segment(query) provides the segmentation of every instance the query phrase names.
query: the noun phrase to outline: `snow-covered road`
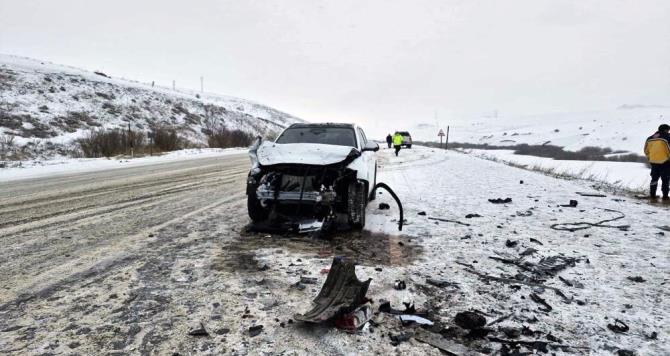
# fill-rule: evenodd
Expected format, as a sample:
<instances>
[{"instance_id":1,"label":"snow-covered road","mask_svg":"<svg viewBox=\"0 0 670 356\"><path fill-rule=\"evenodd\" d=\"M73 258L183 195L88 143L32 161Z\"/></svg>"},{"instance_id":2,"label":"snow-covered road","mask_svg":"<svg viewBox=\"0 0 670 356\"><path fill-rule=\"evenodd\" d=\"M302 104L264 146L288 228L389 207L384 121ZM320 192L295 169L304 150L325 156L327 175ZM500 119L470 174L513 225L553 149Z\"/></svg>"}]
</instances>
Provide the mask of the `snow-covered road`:
<instances>
[{"instance_id":1,"label":"snow-covered road","mask_svg":"<svg viewBox=\"0 0 670 356\"><path fill-rule=\"evenodd\" d=\"M34 180L0 184L0 200L13 204L0 207L0 269L0 353L159 354L441 354L436 348L412 339L393 346L388 336L415 330L382 313L374 317L379 325L355 336L328 326L315 327L289 321L295 313L308 310L326 276L320 273L338 255L358 262L357 273L360 279L373 278L368 294L376 311L382 298L401 309L403 302L413 302L436 323L431 329L453 344L462 344L474 353L492 353L503 345L494 338L509 339L499 328L530 328L519 339L569 347L550 350L559 354L611 354L620 349L634 350L641 355L660 355L670 348L670 306L666 297L670 266L670 242L659 226L670 225L667 207L620 196L582 197L575 192L594 192L585 182L561 180L462 154L418 147L393 155L386 149L380 151L379 181L388 183L402 199L407 223L402 232L397 231L397 208L384 192L369 205L366 231L337 233L327 241L296 235L272 235L244 232L248 221L244 197L246 157L239 155ZM456 313L469 310L484 314L489 322L510 316L492 326L488 338L465 338L453 322ZM619 216L605 209L620 211L626 216L607 224L629 228L594 227L574 232L552 230L550 225L567 222L594 222ZM576 263L552 275L539 275L534 263L551 255L577 259ZM631 330L615 334L606 325L622 320ZM317 277L318 284L295 288L300 276ZM442 289L426 283L429 277L456 283ZM258 336L250 336L247 330L252 324L265 326ZM188 335L202 323L210 336ZM511 204L491 204L487 199L512 197ZM407 290L394 290L395 280L405 280ZM558 207L572 199L579 200L576 208ZM390 203L391 210L378 210L380 202ZM544 299L552 310L532 300ZM506 279L484 280L483 275ZM640 276L643 283L627 278Z\"/></svg>"}]
</instances>

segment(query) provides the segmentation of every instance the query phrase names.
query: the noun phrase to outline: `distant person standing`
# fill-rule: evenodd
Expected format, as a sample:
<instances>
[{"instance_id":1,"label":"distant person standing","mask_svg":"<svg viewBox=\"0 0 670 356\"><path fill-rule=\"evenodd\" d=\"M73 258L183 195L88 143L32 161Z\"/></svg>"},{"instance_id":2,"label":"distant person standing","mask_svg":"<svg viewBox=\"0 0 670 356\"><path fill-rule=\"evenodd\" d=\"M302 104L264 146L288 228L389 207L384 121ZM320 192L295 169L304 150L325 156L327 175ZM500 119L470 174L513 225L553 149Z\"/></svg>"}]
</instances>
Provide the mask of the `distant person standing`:
<instances>
[{"instance_id":1,"label":"distant person standing","mask_svg":"<svg viewBox=\"0 0 670 356\"><path fill-rule=\"evenodd\" d=\"M669 194L670 188L670 126L666 124L659 125L658 131L647 139L645 144L644 151L651 165L651 172L650 195L650 199L657 199L656 195L659 178L662 182L661 189L663 195L662 199L665 201L670 200Z\"/></svg>"},{"instance_id":2,"label":"distant person standing","mask_svg":"<svg viewBox=\"0 0 670 356\"><path fill-rule=\"evenodd\" d=\"M386 141L389 149L390 148L392 147L392 141L393 139L390 133L389 133L386 138Z\"/></svg>"},{"instance_id":3,"label":"distant person standing","mask_svg":"<svg viewBox=\"0 0 670 356\"><path fill-rule=\"evenodd\" d=\"M397 132L393 135L392 140L395 150L395 154L397 157L400 150L401 150L401 146L403 141L403 138L401 134Z\"/></svg>"}]
</instances>

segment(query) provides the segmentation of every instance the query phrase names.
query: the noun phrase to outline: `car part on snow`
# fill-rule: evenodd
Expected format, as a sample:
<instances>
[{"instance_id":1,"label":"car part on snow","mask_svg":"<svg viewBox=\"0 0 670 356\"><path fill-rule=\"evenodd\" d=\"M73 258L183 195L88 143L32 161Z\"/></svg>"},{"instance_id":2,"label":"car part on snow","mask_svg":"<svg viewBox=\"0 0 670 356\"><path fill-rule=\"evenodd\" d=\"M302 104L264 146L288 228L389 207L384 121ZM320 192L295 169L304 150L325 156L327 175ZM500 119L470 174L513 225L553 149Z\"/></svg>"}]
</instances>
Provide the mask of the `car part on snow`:
<instances>
[{"instance_id":1,"label":"car part on snow","mask_svg":"<svg viewBox=\"0 0 670 356\"><path fill-rule=\"evenodd\" d=\"M396 202L399 208L399 212L400 216L398 222L399 227L399 231L402 231L402 227L404 222L403 213L404 215L402 204L399 199L397 195L395 193L389 186L384 183L377 183L374 187L374 191L375 191L379 188L381 188L389 192L389 193L393 198Z\"/></svg>"},{"instance_id":2,"label":"car part on snow","mask_svg":"<svg viewBox=\"0 0 670 356\"><path fill-rule=\"evenodd\" d=\"M461 312L457 313L454 320L455 324L461 327L461 328L470 330L484 327L486 324L486 318L483 316L477 313L469 311L464 311L466 312Z\"/></svg>"},{"instance_id":3,"label":"car part on snow","mask_svg":"<svg viewBox=\"0 0 670 356\"><path fill-rule=\"evenodd\" d=\"M627 216L625 214L619 211L611 209L603 208L597 208L605 211L619 214L619 216L609 219L602 220L594 223L587 222L561 223L554 224L549 227L555 230L575 232L575 231L587 229L594 227L614 228L623 231L628 231L631 225L609 225L605 223L607 223L619 220L624 218Z\"/></svg>"},{"instance_id":4,"label":"car part on snow","mask_svg":"<svg viewBox=\"0 0 670 356\"><path fill-rule=\"evenodd\" d=\"M263 328L263 325L255 325L250 327L249 326L248 332L250 337L254 337L258 335L262 332Z\"/></svg>"},{"instance_id":5,"label":"car part on snow","mask_svg":"<svg viewBox=\"0 0 670 356\"><path fill-rule=\"evenodd\" d=\"M427 344L439 349L448 355L467 355L474 354L471 349L465 346L443 337L443 336L417 327L413 336L417 340Z\"/></svg>"},{"instance_id":6,"label":"car part on snow","mask_svg":"<svg viewBox=\"0 0 670 356\"><path fill-rule=\"evenodd\" d=\"M488 199L489 202L495 204L503 204L510 203L512 202L512 198L508 198L510 197L504 199L500 198L492 199Z\"/></svg>"},{"instance_id":7,"label":"car part on snow","mask_svg":"<svg viewBox=\"0 0 670 356\"><path fill-rule=\"evenodd\" d=\"M576 200L570 200L568 204L559 205L562 207L577 207L578 205L578 201Z\"/></svg>"},{"instance_id":8,"label":"car part on snow","mask_svg":"<svg viewBox=\"0 0 670 356\"><path fill-rule=\"evenodd\" d=\"M643 277L639 276L630 276L626 278L634 282L641 283L646 281Z\"/></svg>"},{"instance_id":9,"label":"car part on snow","mask_svg":"<svg viewBox=\"0 0 670 356\"><path fill-rule=\"evenodd\" d=\"M434 324L433 322L425 318L416 315L412 315L400 314L402 315L397 315L397 317L401 322L403 326L409 325L413 323L415 323L421 325L428 325L430 326Z\"/></svg>"},{"instance_id":10,"label":"car part on snow","mask_svg":"<svg viewBox=\"0 0 670 356\"><path fill-rule=\"evenodd\" d=\"M196 322L191 328L188 334L191 336L197 336L195 337L205 336L209 336L209 333L206 328L202 322Z\"/></svg>"},{"instance_id":11,"label":"car part on snow","mask_svg":"<svg viewBox=\"0 0 670 356\"><path fill-rule=\"evenodd\" d=\"M301 276L300 279L300 283L307 284L316 284L318 281L319 280L315 277L311 277Z\"/></svg>"},{"instance_id":12,"label":"car part on snow","mask_svg":"<svg viewBox=\"0 0 670 356\"><path fill-rule=\"evenodd\" d=\"M467 219L482 217L482 216L476 213L470 213L472 214L468 214L464 217Z\"/></svg>"},{"instance_id":13,"label":"car part on snow","mask_svg":"<svg viewBox=\"0 0 670 356\"><path fill-rule=\"evenodd\" d=\"M386 203L380 203L378 207L380 211L381 210L386 210L390 209L390 205Z\"/></svg>"},{"instance_id":14,"label":"car part on snow","mask_svg":"<svg viewBox=\"0 0 670 356\"><path fill-rule=\"evenodd\" d=\"M615 323L613 324L609 324L607 325L608 329L616 333L624 333L630 330L627 324L622 321L618 319L615 319Z\"/></svg>"},{"instance_id":15,"label":"car part on snow","mask_svg":"<svg viewBox=\"0 0 670 356\"><path fill-rule=\"evenodd\" d=\"M541 308L538 310L545 312L549 312L553 310L553 309L546 301L546 300L540 297L536 294L532 293L528 296L532 299L531 300L543 306L545 308Z\"/></svg>"},{"instance_id":16,"label":"car part on snow","mask_svg":"<svg viewBox=\"0 0 670 356\"><path fill-rule=\"evenodd\" d=\"M365 296L369 287L371 279L362 282L355 276L355 263L345 262L341 257L336 257L333 261L328 275L325 282L316 298L313 300L314 306L311 310L303 314L296 314L294 318L300 321L312 323L320 323L350 312L367 301Z\"/></svg>"},{"instance_id":17,"label":"car part on snow","mask_svg":"<svg viewBox=\"0 0 670 356\"><path fill-rule=\"evenodd\" d=\"M343 314L335 320L335 326L340 329L350 333L354 333L364 327L371 319L373 314L371 308L369 304L366 304L359 307L355 310L349 313Z\"/></svg>"},{"instance_id":18,"label":"car part on snow","mask_svg":"<svg viewBox=\"0 0 670 356\"><path fill-rule=\"evenodd\" d=\"M406 288L406 283L404 281L400 280L399 280L394 283L394 289L399 290L405 290Z\"/></svg>"},{"instance_id":19,"label":"car part on snow","mask_svg":"<svg viewBox=\"0 0 670 356\"><path fill-rule=\"evenodd\" d=\"M408 332L406 333L402 333L395 335L389 334L389 338L391 339L391 345L396 346L398 346L400 343L408 341L412 338L413 334Z\"/></svg>"},{"instance_id":20,"label":"car part on snow","mask_svg":"<svg viewBox=\"0 0 670 356\"><path fill-rule=\"evenodd\" d=\"M507 239L509 240L506 240L505 246L509 248L511 248L517 246L518 242L519 241L514 241Z\"/></svg>"}]
</instances>

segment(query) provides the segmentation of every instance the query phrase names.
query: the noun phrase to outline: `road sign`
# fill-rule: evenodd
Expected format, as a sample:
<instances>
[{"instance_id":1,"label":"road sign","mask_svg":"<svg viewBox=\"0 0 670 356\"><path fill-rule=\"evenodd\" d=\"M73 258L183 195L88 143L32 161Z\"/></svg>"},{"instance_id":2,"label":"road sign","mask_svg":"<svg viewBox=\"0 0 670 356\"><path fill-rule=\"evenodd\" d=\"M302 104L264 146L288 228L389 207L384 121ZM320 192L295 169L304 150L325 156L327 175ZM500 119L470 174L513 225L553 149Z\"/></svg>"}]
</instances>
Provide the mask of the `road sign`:
<instances>
[{"instance_id":1,"label":"road sign","mask_svg":"<svg viewBox=\"0 0 670 356\"><path fill-rule=\"evenodd\" d=\"M443 130L441 129L440 128L438 135L438 136L442 137L446 135L445 134Z\"/></svg>"}]
</instances>

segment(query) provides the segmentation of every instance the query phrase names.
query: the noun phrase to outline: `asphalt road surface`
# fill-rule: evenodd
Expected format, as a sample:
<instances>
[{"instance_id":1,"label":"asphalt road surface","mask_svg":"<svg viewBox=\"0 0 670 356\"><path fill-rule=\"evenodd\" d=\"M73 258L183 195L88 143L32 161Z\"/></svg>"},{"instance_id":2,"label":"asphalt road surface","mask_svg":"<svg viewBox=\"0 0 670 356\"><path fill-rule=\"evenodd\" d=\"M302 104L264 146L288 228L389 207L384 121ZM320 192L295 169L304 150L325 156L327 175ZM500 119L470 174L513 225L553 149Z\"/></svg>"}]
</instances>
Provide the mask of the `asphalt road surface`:
<instances>
[{"instance_id":1,"label":"asphalt road surface","mask_svg":"<svg viewBox=\"0 0 670 356\"><path fill-rule=\"evenodd\" d=\"M75 328L70 320L82 321L107 300L119 300L133 298L144 297L151 300L151 295L126 294L128 284L144 287L144 292L151 294L150 289L166 287L153 284L162 264L173 265L179 254L191 248L206 248L209 240L219 238L227 219L245 217L244 185L249 163L246 154L225 157L199 159L123 169L68 175L0 184L0 237L3 247L0 251L0 333L0 352L74 351L78 347L76 340L71 346L61 345L63 328L71 327L74 334L96 332L104 349L121 349L136 339L125 332L111 348L104 331ZM44 350L32 349L40 344L46 345ZM110 323L109 328L118 328L120 323ZM151 335L144 341L151 342Z\"/></svg>"}]
</instances>

